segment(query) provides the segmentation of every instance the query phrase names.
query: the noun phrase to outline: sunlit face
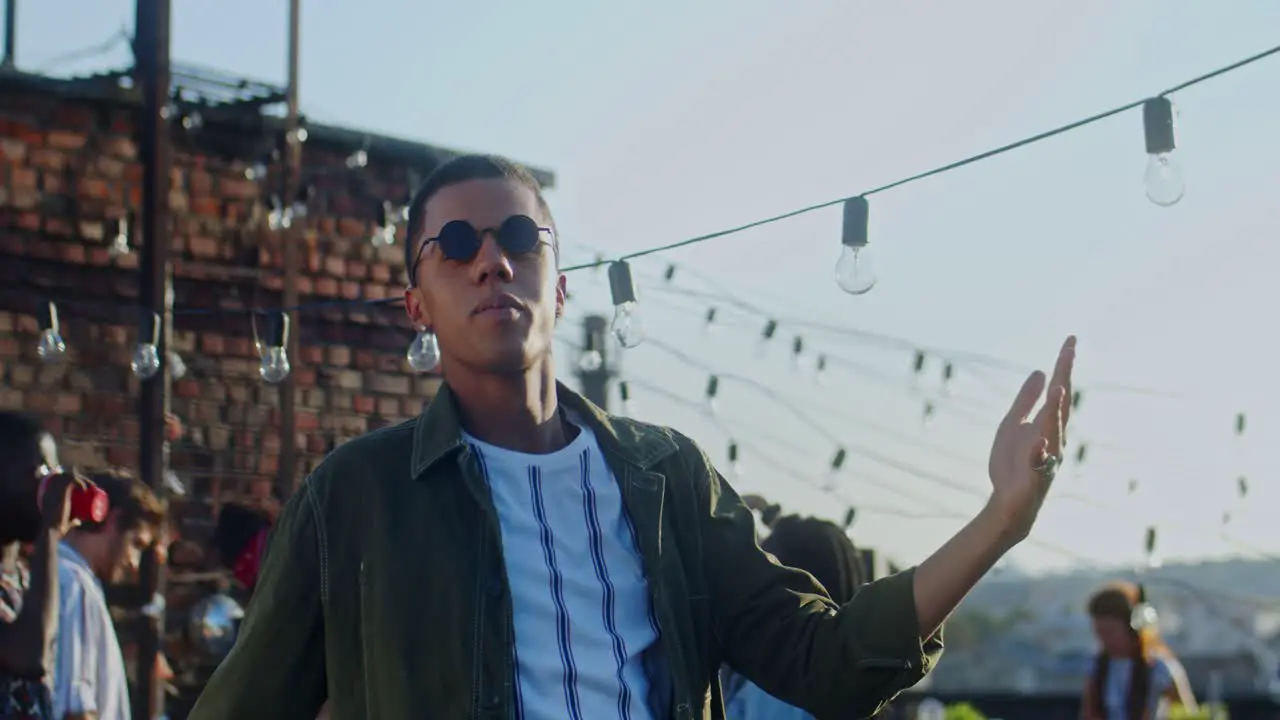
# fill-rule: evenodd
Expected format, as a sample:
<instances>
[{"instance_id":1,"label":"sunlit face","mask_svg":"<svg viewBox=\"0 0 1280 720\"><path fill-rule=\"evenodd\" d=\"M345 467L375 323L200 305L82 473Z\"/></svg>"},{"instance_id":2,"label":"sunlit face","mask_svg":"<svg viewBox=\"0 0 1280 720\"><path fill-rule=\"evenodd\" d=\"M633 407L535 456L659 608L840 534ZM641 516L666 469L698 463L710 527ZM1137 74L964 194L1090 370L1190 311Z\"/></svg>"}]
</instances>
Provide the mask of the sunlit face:
<instances>
[{"instance_id":1,"label":"sunlit face","mask_svg":"<svg viewBox=\"0 0 1280 720\"><path fill-rule=\"evenodd\" d=\"M415 325L433 330L439 341L443 371L457 364L479 371L500 374L519 374L550 352L556 320L563 311L566 286L564 276L558 272L551 242L540 242L533 251L512 257L503 251L493 231L514 215L523 215L549 227L550 221L541 210L534 192L520 183L502 179L470 180L442 188L425 204L423 233L413 241L425 243L411 288L406 291L406 309ZM475 258L464 262L445 258L436 243L430 242L447 222L463 220L482 233L483 240Z\"/></svg>"},{"instance_id":2,"label":"sunlit face","mask_svg":"<svg viewBox=\"0 0 1280 720\"><path fill-rule=\"evenodd\" d=\"M121 531L115 517L111 517L102 532L102 541L108 546L103 560L104 566L95 570L108 582L119 582L136 576L139 569L142 553L151 545L155 538L154 531L148 526L144 525L136 529Z\"/></svg>"},{"instance_id":3,"label":"sunlit face","mask_svg":"<svg viewBox=\"0 0 1280 720\"><path fill-rule=\"evenodd\" d=\"M1117 618L1096 616L1092 618L1094 632L1104 653L1112 657L1128 657L1132 655L1136 640L1135 634L1128 623Z\"/></svg>"}]
</instances>

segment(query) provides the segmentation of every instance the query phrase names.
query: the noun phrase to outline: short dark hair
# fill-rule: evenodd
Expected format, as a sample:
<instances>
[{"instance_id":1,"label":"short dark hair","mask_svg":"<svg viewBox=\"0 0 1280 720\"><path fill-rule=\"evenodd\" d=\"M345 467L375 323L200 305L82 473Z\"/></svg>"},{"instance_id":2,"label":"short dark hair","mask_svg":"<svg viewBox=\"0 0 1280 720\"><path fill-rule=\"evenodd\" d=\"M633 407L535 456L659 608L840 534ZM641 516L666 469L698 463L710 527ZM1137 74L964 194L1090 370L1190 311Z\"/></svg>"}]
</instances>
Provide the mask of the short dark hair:
<instances>
[{"instance_id":1,"label":"short dark hair","mask_svg":"<svg viewBox=\"0 0 1280 720\"><path fill-rule=\"evenodd\" d=\"M846 532L836 524L825 520L789 515L778 519L772 527L771 533L761 544L762 548L773 555L784 565L804 570L814 576L835 602L842 605L850 600L863 582L863 572L857 548Z\"/></svg>"},{"instance_id":2,"label":"short dark hair","mask_svg":"<svg viewBox=\"0 0 1280 720\"><path fill-rule=\"evenodd\" d=\"M157 531L162 528L166 518L166 505L147 485L124 470L115 468L86 472L86 478L98 486L107 494L111 511L118 511L117 528L125 533L145 526ZM85 527L90 531L100 530L102 527Z\"/></svg>"},{"instance_id":3,"label":"short dark hair","mask_svg":"<svg viewBox=\"0 0 1280 720\"><path fill-rule=\"evenodd\" d=\"M535 196L540 211L544 213L554 231L555 222L539 182L526 168L515 162L501 156L482 154L472 154L455 157L436 168L416 191L410 203L405 244L405 270L411 273L424 230L426 205L430 199L442 189L468 181L494 179L511 181L527 187ZM559 253L559 242L558 233L553 233L553 248L558 259Z\"/></svg>"},{"instance_id":4,"label":"short dark hair","mask_svg":"<svg viewBox=\"0 0 1280 720\"><path fill-rule=\"evenodd\" d=\"M13 412L0 412L0 472L31 463L33 459L39 465L40 451L40 439L44 432L42 425L35 417L23 413Z\"/></svg>"}]
</instances>

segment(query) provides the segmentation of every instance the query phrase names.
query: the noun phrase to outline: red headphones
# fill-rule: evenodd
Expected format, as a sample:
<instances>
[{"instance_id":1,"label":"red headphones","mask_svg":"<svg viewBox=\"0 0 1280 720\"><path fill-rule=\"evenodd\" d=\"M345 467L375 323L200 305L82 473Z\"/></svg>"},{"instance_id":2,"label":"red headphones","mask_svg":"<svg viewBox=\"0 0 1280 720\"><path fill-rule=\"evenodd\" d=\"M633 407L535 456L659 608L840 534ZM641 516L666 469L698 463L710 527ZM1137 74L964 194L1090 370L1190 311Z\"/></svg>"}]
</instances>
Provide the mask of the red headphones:
<instances>
[{"instance_id":1,"label":"red headphones","mask_svg":"<svg viewBox=\"0 0 1280 720\"><path fill-rule=\"evenodd\" d=\"M109 511L110 505L107 493L99 487L86 481L85 485L73 485L70 498L70 518L84 524L98 524L104 521ZM43 500L46 489L50 480L63 472L61 467L42 466L41 477L37 497L37 507L43 507Z\"/></svg>"}]
</instances>

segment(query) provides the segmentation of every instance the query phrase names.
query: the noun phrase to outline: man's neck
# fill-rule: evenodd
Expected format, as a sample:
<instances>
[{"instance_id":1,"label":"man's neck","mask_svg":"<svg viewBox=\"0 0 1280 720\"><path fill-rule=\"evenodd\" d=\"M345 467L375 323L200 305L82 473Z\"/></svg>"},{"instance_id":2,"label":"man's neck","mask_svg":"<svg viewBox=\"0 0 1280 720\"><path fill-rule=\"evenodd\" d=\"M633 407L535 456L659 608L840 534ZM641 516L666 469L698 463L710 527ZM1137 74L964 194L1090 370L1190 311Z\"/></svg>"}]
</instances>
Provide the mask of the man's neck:
<instances>
[{"instance_id":1,"label":"man's neck","mask_svg":"<svg viewBox=\"0 0 1280 720\"><path fill-rule=\"evenodd\" d=\"M549 356L522 375L502 376L461 371L450 372L446 380L456 401L463 428L477 439L510 450L533 454L543 454L557 451L568 443L565 428L559 416L553 361Z\"/></svg>"},{"instance_id":2,"label":"man's neck","mask_svg":"<svg viewBox=\"0 0 1280 720\"><path fill-rule=\"evenodd\" d=\"M63 541L80 555L97 576L98 570L95 564L95 557L94 548L89 544L88 539L82 536L80 531L74 531L65 536Z\"/></svg>"}]
</instances>

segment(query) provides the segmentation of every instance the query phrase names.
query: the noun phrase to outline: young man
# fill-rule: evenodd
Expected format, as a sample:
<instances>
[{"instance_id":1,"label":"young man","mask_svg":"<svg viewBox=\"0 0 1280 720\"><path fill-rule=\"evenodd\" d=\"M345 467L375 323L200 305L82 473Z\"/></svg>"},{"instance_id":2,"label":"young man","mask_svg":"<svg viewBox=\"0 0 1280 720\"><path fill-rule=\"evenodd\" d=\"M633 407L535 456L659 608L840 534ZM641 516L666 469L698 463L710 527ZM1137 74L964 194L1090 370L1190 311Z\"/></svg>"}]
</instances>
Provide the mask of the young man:
<instances>
[{"instance_id":1,"label":"young man","mask_svg":"<svg viewBox=\"0 0 1280 720\"><path fill-rule=\"evenodd\" d=\"M53 440L33 417L4 411L0 415L0 720L45 720L52 717L47 684L53 673L53 646L57 631L56 544L72 523L69 516L69 491L80 482L69 473L51 477L43 499L38 501L40 477L57 466L56 450ZM23 546L34 545L26 567L20 557Z\"/></svg>"},{"instance_id":2,"label":"young man","mask_svg":"<svg viewBox=\"0 0 1280 720\"><path fill-rule=\"evenodd\" d=\"M311 720L327 697L334 718L664 719L723 718L717 671L724 662L768 692L821 718L864 718L929 672L941 651L940 625L979 578L1030 530L1059 458L1075 341L1064 344L1044 409L1027 421L1046 387L1043 373L1030 376L997 433L990 460L991 500L979 515L920 567L867 585L843 607L837 607L809 574L777 565L756 545L752 514L692 441L675 431L605 414L554 379L553 332L565 304L566 279L558 272L555 222L534 178L500 157L467 156L451 160L429 177L412 202L406 247L410 286L404 295L410 319L438 335L444 386L420 418L347 443L334 452L290 500L279 518L239 641L205 689L191 720L256 718Z\"/></svg>"},{"instance_id":3,"label":"young man","mask_svg":"<svg viewBox=\"0 0 1280 720\"><path fill-rule=\"evenodd\" d=\"M105 520L97 526L83 526L71 532L58 548L60 604L57 662L54 676L53 709L57 720L128 720L130 716L128 681L121 649L104 595L102 583L115 581L123 574L137 568L141 554L151 543L165 520L165 508L148 487L120 471L92 473L88 478L106 492L111 508Z\"/></svg>"}]
</instances>

